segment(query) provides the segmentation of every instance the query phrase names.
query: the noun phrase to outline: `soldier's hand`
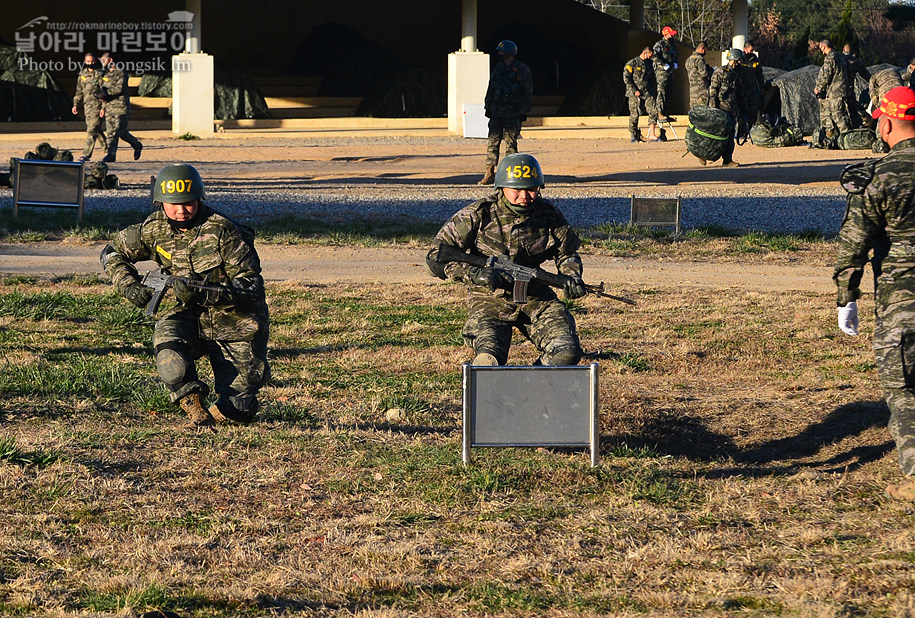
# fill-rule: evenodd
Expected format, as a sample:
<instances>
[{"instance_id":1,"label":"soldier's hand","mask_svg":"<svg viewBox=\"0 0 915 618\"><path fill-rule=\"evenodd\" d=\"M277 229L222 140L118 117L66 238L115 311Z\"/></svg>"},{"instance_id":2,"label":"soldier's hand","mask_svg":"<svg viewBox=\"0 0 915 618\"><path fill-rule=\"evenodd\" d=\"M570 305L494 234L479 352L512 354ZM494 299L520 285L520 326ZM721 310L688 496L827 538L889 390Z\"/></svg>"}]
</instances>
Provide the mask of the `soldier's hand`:
<instances>
[{"instance_id":1,"label":"soldier's hand","mask_svg":"<svg viewBox=\"0 0 915 618\"><path fill-rule=\"evenodd\" d=\"M128 299L134 305L141 308L146 307L152 299L153 293L152 289L139 282L133 282L123 292L124 297Z\"/></svg>"},{"instance_id":2,"label":"soldier's hand","mask_svg":"<svg viewBox=\"0 0 915 618\"><path fill-rule=\"evenodd\" d=\"M576 276L572 276L566 282L563 289L567 299L574 299L581 298L587 294L587 290L584 283L580 277Z\"/></svg>"},{"instance_id":3,"label":"soldier's hand","mask_svg":"<svg viewBox=\"0 0 915 618\"><path fill-rule=\"evenodd\" d=\"M852 301L843 306L838 307L838 324L840 329L846 334L853 336L858 336L859 321L858 310L856 301Z\"/></svg>"},{"instance_id":4,"label":"soldier's hand","mask_svg":"<svg viewBox=\"0 0 915 618\"><path fill-rule=\"evenodd\" d=\"M75 106L73 106L71 110L73 115L77 115L78 113L78 108Z\"/></svg>"},{"instance_id":5,"label":"soldier's hand","mask_svg":"<svg viewBox=\"0 0 915 618\"><path fill-rule=\"evenodd\" d=\"M637 89L634 93L636 97L641 97L641 92L638 90Z\"/></svg>"},{"instance_id":6,"label":"soldier's hand","mask_svg":"<svg viewBox=\"0 0 915 618\"><path fill-rule=\"evenodd\" d=\"M477 285L489 288L492 291L505 285L506 281L502 275L491 267L482 267L471 266L468 271L468 275L471 282Z\"/></svg>"},{"instance_id":7,"label":"soldier's hand","mask_svg":"<svg viewBox=\"0 0 915 618\"><path fill-rule=\"evenodd\" d=\"M182 304L186 305L201 304L200 302L205 294L205 291L204 291L188 286L185 281L179 279L174 281L173 286L172 285L176 297Z\"/></svg>"}]
</instances>

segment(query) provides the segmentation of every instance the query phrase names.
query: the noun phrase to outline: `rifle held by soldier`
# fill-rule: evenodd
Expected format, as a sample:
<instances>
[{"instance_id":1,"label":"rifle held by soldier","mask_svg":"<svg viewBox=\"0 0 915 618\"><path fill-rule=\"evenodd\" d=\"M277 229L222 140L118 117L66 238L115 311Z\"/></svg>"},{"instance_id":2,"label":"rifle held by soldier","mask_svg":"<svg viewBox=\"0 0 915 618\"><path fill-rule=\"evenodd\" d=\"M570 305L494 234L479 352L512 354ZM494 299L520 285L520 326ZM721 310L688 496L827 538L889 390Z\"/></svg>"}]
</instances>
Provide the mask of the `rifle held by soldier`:
<instances>
[{"instance_id":1,"label":"rifle held by soldier","mask_svg":"<svg viewBox=\"0 0 915 618\"><path fill-rule=\"evenodd\" d=\"M148 271L144 276L141 283L153 290L153 295L146 309L145 314L150 317L155 314L167 290L177 281L181 281L190 288L201 290L220 291L223 289L213 285L208 285L206 279L202 280L197 280L184 277L174 276L169 275L159 272Z\"/></svg>"},{"instance_id":2,"label":"rifle held by soldier","mask_svg":"<svg viewBox=\"0 0 915 618\"><path fill-rule=\"evenodd\" d=\"M442 243L438 248L436 263L443 264L454 262L460 262L481 268L491 268L503 274L510 276L513 281L513 301L517 303L524 303L528 301L527 292L528 285L531 280L537 281L552 287L562 289L571 278L566 275L551 273L538 267L528 267L516 264L506 255L488 257L466 253L457 247ZM636 305L635 300L610 294L605 292L603 281L598 285L584 285L585 289L590 293L622 302L632 305Z\"/></svg>"}]
</instances>

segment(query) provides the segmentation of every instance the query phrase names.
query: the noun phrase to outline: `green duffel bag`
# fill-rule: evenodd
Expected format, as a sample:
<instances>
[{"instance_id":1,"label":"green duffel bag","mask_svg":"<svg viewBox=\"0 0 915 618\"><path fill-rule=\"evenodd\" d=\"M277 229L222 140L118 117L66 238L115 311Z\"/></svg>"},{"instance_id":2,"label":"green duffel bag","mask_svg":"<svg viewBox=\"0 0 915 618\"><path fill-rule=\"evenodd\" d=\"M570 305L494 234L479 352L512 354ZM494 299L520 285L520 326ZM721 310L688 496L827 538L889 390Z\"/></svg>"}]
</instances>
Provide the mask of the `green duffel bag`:
<instances>
[{"instance_id":1,"label":"green duffel bag","mask_svg":"<svg viewBox=\"0 0 915 618\"><path fill-rule=\"evenodd\" d=\"M874 130L866 128L859 128L840 134L837 139L838 148L844 150L872 150L876 136Z\"/></svg>"},{"instance_id":2,"label":"green duffel bag","mask_svg":"<svg viewBox=\"0 0 915 618\"><path fill-rule=\"evenodd\" d=\"M698 158L711 162L721 158L723 154L728 140L734 135L735 121L728 112L719 109L706 106L694 106L688 113L689 121L685 139L687 150Z\"/></svg>"},{"instance_id":3,"label":"green duffel bag","mask_svg":"<svg viewBox=\"0 0 915 618\"><path fill-rule=\"evenodd\" d=\"M798 128L783 124L773 127L766 122L761 120L753 125L750 131L750 140L754 145L762 147L787 147L800 145L803 141L803 136L801 132Z\"/></svg>"}]
</instances>

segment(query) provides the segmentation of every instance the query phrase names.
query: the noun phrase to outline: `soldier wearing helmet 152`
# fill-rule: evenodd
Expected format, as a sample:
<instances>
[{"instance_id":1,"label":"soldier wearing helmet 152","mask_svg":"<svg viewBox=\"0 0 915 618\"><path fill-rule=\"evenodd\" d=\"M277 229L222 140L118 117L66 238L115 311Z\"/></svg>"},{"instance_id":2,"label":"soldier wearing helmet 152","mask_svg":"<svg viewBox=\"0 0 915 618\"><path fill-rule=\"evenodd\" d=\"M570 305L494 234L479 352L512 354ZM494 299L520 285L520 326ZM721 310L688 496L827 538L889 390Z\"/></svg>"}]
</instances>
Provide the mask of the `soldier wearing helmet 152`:
<instances>
[{"instance_id":1,"label":"soldier wearing helmet 152","mask_svg":"<svg viewBox=\"0 0 915 618\"><path fill-rule=\"evenodd\" d=\"M505 255L521 266L534 267L550 260L554 262L559 273L571 277L563 292L570 298L578 298L587 293L581 279L582 263L578 253L580 240L560 211L539 195L544 182L540 165L532 155L516 153L505 157L499 164L495 176L496 193L467 206L455 214L439 231L427 259L428 268L436 277L465 282L469 288L468 317L462 332L465 341L475 352L474 365L505 365L514 326L539 349L540 356L536 364L553 365L573 365L578 363L582 353L574 319L550 287L531 280L528 290L528 303L515 303L511 291L513 283L491 268L480 268L457 262L442 264L437 262L439 244L449 244L474 255L489 256Z\"/></svg>"},{"instance_id":2,"label":"soldier wearing helmet 152","mask_svg":"<svg viewBox=\"0 0 915 618\"><path fill-rule=\"evenodd\" d=\"M158 374L170 392L171 401L178 404L188 415L195 426L231 421L245 423L253 421L258 408L257 392L269 379L267 352L269 321L259 258L253 246L253 233L203 203L204 191L202 179L196 169L188 164L173 164L162 169L155 181L153 199L157 209L142 222L120 231L113 242L101 252L102 265L119 291L136 306L145 307L151 300L152 290L143 284L134 263L153 259L165 274L206 282L207 289L199 289L179 280L172 284L178 303L172 310L158 312L153 339ZM217 401L208 409L204 403L210 388L198 378L194 361L207 355L213 371Z\"/></svg>"},{"instance_id":3,"label":"soldier wearing helmet 152","mask_svg":"<svg viewBox=\"0 0 915 618\"><path fill-rule=\"evenodd\" d=\"M727 52L727 65L716 67L713 73L709 89L709 106L728 112L735 121L735 125L738 121L739 105L737 89L739 84L737 65L744 53L739 49L734 48ZM732 135L727 141L723 155L723 166L738 166L732 159L735 146L735 141ZM707 161L701 160L704 165Z\"/></svg>"},{"instance_id":4,"label":"soldier wearing helmet 152","mask_svg":"<svg viewBox=\"0 0 915 618\"><path fill-rule=\"evenodd\" d=\"M488 131L488 145L484 176L477 184L482 185L493 184L495 167L499 159L501 141L506 141L505 155L517 152L517 142L520 135L522 124L530 112L533 88L532 74L528 66L516 59L518 51L517 45L513 41L505 40L498 43L497 50L500 59L496 64L491 75L485 97L485 116L489 118Z\"/></svg>"}]
</instances>

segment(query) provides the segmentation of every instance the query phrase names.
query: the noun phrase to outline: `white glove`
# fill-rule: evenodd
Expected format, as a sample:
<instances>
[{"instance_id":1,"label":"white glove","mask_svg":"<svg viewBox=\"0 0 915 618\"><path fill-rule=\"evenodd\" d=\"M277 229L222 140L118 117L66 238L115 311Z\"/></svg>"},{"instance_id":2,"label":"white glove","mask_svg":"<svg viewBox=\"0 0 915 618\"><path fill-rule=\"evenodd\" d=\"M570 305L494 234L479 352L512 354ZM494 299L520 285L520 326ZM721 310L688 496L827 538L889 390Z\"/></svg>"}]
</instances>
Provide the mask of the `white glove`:
<instances>
[{"instance_id":1,"label":"white glove","mask_svg":"<svg viewBox=\"0 0 915 618\"><path fill-rule=\"evenodd\" d=\"M678 65L679 64L675 63L674 62L673 67L675 70L678 69Z\"/></svg>"},{"instance_id":2,"label":"white glove","mask_svg":"<svg viewBox=\"0 0 915 618\"><path fill-rule=\"evenodd\" d=\"M662 65L664 70L670 70L670 65L666 63Z\"/></svg>"},{"instance_id":3,"label":"white glove","mask_svg":"<svg viewBox=\"0 0 915 618\"><path fill-rule=\"evenodd\" d=\"M838 307L838 324L840 329L846 334L854 336L858 336L858 329L859 323L858 310L856 301L851 301L843 307Z\"/></svg>"}]
</instances>

